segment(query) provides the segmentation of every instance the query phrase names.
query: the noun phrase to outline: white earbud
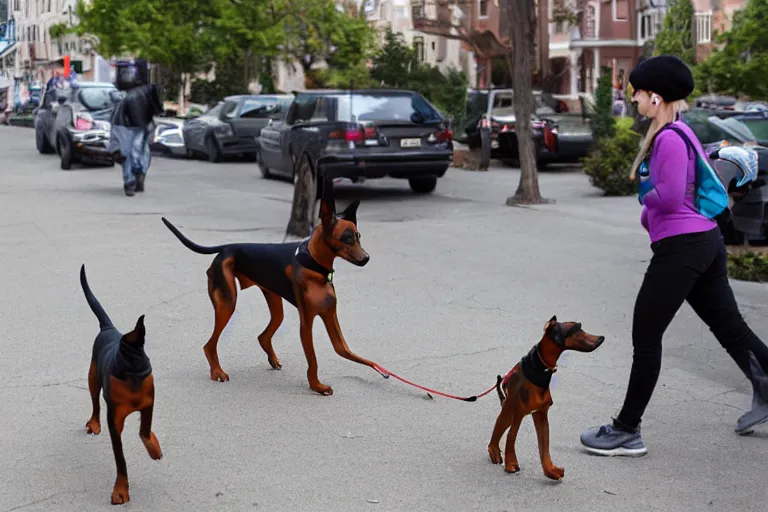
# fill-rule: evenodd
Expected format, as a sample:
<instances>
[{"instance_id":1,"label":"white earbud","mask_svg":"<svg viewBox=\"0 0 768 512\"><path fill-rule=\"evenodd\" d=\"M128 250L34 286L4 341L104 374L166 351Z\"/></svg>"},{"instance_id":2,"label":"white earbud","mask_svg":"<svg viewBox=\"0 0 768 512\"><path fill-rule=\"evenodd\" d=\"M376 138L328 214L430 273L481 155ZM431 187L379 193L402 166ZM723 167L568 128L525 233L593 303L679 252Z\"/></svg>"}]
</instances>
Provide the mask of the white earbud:
<instances>
[{"instance_id":1,"label":"white earbud","mask_svg":"<svg viewBox=\"0 0 768 512\"><path fill-rule=\"evenodd\" d=\"M654 94L651 99L653 105L658 105L660 102L660 97Z\"/></svg>"}]
</instances>

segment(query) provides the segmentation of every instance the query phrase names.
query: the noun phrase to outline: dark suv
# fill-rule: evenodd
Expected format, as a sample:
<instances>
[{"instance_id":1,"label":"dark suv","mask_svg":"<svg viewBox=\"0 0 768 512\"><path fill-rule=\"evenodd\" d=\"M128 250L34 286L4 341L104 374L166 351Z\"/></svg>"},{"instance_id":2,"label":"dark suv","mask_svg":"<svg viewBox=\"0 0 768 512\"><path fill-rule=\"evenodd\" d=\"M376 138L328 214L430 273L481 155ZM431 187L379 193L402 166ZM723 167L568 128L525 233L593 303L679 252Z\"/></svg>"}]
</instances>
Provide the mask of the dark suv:
<instances>
[{"instance_id":1,"label":"dark suv","mask_svg":"<svg viewBox=\"0 0 768 512\"><path fill-rule=\"evenodd\" d=\"M407 179L413 191L419 193L430 193L435 189L438 178L443 176L453 160L453 134L447 122L423 96L416 92L385 89L369 90L310 91L297 93L285 116L281 120L271 123L261 131L259 161L262 173L267 178L278 176L295 179L296 170L306 159L316 173L327 178L345 177L355 182L386 176Z\"/></svg>"}]
</instances>

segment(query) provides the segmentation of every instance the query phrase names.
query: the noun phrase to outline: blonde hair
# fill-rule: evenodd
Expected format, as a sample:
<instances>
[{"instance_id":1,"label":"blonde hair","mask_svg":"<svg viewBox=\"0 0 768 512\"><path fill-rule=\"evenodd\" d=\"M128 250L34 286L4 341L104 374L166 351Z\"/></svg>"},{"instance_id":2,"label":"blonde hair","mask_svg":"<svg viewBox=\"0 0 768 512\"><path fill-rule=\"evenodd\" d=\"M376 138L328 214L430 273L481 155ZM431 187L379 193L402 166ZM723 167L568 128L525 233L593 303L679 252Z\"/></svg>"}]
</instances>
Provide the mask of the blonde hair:
<instances>
[{"instance_id":1,"label":"blonde hair","mask_svg":"<svg viewBox=\"0 0 768 512\"><path fill-rule=\"evenodd\" d=\"M638 168L648 154L652 142L657 133L667 124L676 121L682 112L688 110L688 103L683 99L668 103L663 101L658 106L657 114L652 120L645 136L641 143L639 152L632 165L630 173L630 179L635 180Z\"/></svg>"}]
</instances>

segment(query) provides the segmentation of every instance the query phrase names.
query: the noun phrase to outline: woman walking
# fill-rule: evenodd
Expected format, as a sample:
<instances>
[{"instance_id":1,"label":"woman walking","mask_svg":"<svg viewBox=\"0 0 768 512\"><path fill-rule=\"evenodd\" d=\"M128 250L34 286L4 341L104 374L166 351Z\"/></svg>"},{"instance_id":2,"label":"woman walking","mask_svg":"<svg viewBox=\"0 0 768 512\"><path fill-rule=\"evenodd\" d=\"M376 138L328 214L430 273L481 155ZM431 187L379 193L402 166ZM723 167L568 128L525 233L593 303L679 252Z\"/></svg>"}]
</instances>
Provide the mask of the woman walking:
<instances>
[{"instance_id":1,"label":"woman walking","mask_svg":"<svg viewBox=\"0 0 768 512\"><path fill-rule=\"evenodd\" d=\"M696 153L706 154L695 135L681 119L681 113L687 109L686 97L693 91L694 83L690 68L675 56L658 56L643 62L632 71L629 78L638 112L652 120L631 173L649 177L640 185L641 224L649 233L653 255L635 303L632 328L633 362L624 404L619 414L612 423L588 429L581 434L581 442L591 454L643 456L647 449L640 432L641 418L650 400L660 372L663 334L685 300L704 322L752 384L754 395L751 410L738 419L736 429L739 434L749 433L752 427L768 420L768 348L752 331L741 316L728 280L726 247L715 220L699 213L694 202Z\"/></svg>"}]
</instances>

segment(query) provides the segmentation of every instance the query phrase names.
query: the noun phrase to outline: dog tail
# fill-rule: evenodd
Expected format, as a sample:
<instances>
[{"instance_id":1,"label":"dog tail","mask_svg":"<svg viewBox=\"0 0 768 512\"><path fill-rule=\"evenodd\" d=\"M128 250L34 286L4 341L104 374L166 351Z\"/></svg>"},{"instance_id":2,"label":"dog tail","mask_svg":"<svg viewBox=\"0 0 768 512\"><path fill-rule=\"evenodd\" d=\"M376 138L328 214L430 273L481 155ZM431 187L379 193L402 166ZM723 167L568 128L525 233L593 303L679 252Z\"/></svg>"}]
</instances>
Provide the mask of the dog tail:
<instances>
[{"instance_id":1,"label":"dog tail","mask_svg":"<svg viewBox=\"0 0 768 512\"><path fill-rule=\"evenodd\" d=\"M196 244L187 238L174 226L166 219L163 216L162 221L175 236L189 249L200 254L215 254L220 252L226 247L224 246L207 247Z\"/></svg>"},{"instance_id":2,"label":"dog tail","mask_svg":"<svg viewBox=\"0 0 768 512\"><path fill-rule=\"evenodd\" d=\"M81 266L80 277L81 286L84 292L87 301L91 309L97 318L101 329L102 329L114 326L111 320L101 305L92 292L88 284L86 277L84 264Z\"/></svg>"},{"instance_id":3,"label":"dog tail","mask_svg":"<svg viewBox=\"0 0 768 512\"><path fill-rule=\"evenodd\" d=\"M503 406L504 401L506 397L505 396L503 391L501 385L503 381L502 377L499 375L497 375L497 379L496 388L500 401L501 405Z\"/></svg>"}]
</instances>

